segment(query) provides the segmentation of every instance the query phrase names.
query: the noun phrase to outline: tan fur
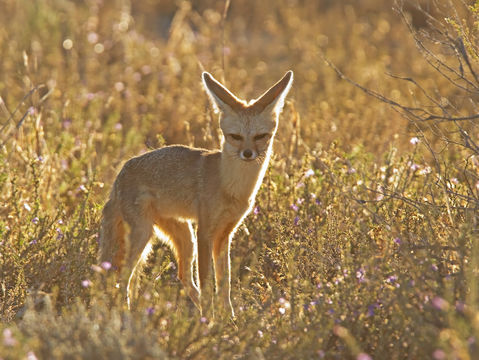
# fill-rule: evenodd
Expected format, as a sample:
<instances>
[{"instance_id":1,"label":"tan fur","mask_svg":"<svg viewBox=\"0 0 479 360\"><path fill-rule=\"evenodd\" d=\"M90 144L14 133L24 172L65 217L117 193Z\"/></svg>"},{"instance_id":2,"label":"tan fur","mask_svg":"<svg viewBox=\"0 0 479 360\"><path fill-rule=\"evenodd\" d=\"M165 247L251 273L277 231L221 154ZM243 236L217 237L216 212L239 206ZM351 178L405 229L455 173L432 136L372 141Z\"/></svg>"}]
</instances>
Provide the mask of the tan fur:
<instances>
[{"instance_id":1,"label":"tan fur","mask_svg":"<svg viewBox=\"0 0 479 360\"><path fill-rule=\"evenodd\" d=\"M278 117L293 80L293 75L291 71L258 99L248 104L237 98L208 73L203 73L203 83L215 109L220 113L220 126L224 136L220 150L205 150L178 145L161 148L131 159L126 162L116 179L109 200L104 207L100 239L100 261L110 261L118 270L124 266L128 275L128 301L130 306L136 295L135 271L147 254L149 241L155 227L159 236L172 247L178 264L178 276L195 305L205 314L209 311L212 300L212 282L210 278L210 270L213 259L215 271L216 289L224 309L234 315L230 299L230 241L237 227L253 207L255 197L264 176L271 155L273 140L278 124ZM192 278L195 258L197 263L199 289ZM125 224L130 231L126 237ZM193 222L197 229L195 234Z\"/></svg>"}]
</instances>

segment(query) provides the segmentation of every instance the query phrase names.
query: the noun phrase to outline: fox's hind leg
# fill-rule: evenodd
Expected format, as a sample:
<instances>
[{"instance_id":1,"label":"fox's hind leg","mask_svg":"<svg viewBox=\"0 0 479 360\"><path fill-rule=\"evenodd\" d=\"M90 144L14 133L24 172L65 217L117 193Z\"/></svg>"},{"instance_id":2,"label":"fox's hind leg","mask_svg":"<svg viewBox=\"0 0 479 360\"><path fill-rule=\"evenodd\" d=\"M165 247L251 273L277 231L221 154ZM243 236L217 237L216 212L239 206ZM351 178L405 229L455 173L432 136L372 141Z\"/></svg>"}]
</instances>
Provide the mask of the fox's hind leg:
<instances>
[{"instance_id":1,"label":"fox's hind leg","mask_svg":"<svg viewBox=\"0 0 479 360\"><path fill-rule=\"evenodd\" d=\"M178 266L178 277L184 286L187 293L195 305L200 309L199 296L199 291L194 282L192 268L193 268L194 254L194 245L195 233L191 223L179 221L171 218L167 219L159 218L156 222L161 231L167 236L173 251L174 251Z\"/></svg>"},{"instance_id":2,"label":"fox's hind leg","mask_svg":"<svg viewBox=\"0 0 479 360\"><path fill-rule=\"evenodd\" d=\"M127 297L128 307L131 308L133 301L136 299L138 290L138 268L141 266L144 259L140 257L148 243L153 231L153 222L147 218L138 217L133 221L129 221L130 229L129 240L127 248L127 254L125 264L125 269L128 273Z\"/></svg>"}]
</instances>

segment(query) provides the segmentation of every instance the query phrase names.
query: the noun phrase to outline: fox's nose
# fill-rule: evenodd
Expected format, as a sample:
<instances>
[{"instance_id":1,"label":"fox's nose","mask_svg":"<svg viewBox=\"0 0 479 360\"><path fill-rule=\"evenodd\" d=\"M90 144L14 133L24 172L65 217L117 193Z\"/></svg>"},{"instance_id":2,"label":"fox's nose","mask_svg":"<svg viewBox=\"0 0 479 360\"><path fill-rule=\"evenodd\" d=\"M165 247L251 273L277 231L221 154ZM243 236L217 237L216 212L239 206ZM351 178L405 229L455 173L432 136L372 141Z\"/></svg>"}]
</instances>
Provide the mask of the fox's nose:
<instances>
[{"instance_id":1,"label":"fox's nose","mask_svg":"<svg viewBox=\"0 0 479 360\"><path fill-rule=\"evenodd\" d=\"M247 149L243 151L243 156L248 159L252 157L251 156L253 155L253 152L249 149Z\"/></svg>"}]
</instances>

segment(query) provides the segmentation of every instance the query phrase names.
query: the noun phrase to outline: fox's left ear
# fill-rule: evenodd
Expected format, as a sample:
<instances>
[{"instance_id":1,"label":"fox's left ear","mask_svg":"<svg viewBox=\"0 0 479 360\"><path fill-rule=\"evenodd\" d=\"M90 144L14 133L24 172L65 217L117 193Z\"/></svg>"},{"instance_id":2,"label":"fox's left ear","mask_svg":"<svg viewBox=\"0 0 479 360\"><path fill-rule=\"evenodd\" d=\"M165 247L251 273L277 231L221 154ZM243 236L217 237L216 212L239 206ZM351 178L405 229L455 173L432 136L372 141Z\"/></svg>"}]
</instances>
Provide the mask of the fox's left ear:
<instances>
[{"instance_id":1,"label":"fox's left ear","mask_svg":"<svg viewBox=\"0 0 479 360\"><path fill-rule=\"evenodd\" d=\"M265 112L269 112L277 114L281 113L284 105L284 100L290 89L292 85L293 81L293 73L290 69L283 77L283 78L274 85L256 100L252 105L259 113Z\"/></svg>"}]
</instances>

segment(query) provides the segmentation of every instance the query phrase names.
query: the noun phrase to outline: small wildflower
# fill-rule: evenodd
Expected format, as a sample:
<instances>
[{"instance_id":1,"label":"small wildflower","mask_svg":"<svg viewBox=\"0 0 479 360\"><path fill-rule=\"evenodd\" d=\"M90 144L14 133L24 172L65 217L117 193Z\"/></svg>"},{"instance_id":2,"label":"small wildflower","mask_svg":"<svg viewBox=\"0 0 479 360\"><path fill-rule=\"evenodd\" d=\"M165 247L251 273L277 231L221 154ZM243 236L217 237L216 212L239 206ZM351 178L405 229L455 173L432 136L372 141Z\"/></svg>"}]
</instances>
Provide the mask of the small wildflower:
<instances>
[{"instance_id":1,"label":"small wildflower","mask_svg":"<svg viewBox=\"0 0 479 360\"><path fill-rule=\"evenodd\" d=\"M27 354L27 355L26 359L29 360L36 360L38 359L33 351L29 351Z\"/></svg>"},{"instance_id":2,"label":"small wildflower","mask_svg":"<svg viewBox=\"0 0 479 360\"><path fill-rule=\"evenodd\" d=\"M3 341L4 345L8 347L15 346L17 342L17 341L13 336L12 331L8 328L7 328L3 330Z\"/></svg>"},{"instance_id":3,"label":"small wildflower","mask_svg":"<svg viewBox=\"0 0 479 360\"><path fill-rule=\"evenodd\" d=\"M62 239L64 235L61 229L60 228L56 228L57 235L56 239L59 240L61 240Z\"/></svg>"},{"instance_id":4,"label":"small wildflower","mask_svg":"<svg viewBox=\"0 0 479 360\"><path fill-rule=\"evenodd\" d=\"M123 127L121 123L116 123L114 127L114 128L116 131L120 131L122 128Z\"/></svg>"},{"instance_id":5,"label":"small wildflower","mask_svg":"<svg viewBox=\"0 0 479 360\"><path fill-rule=\"evenodd\" d=\"M449 306L448 302L444 299L438 296L435 296L431 301L432 306L437 309L440 310L447 310L447 309Z\"/></svg>"},{"instance_id":6,"label":"small wildflower","mask_svg":"<svg viewBox=\"0 0 479 360\"><path fill-rule=\"evenodd\" d=\"M356 358L356 360L372 360L372 357L369 355L365 353L359 353Z\"/></svg>"},{"instance_id":7,"label":"small wildflower","mask_svg":"<svg viewBox=\"0 0 479 360\"><path fill-rule=\"evenodd\" d=\"M428 166L426 166L426 167L420 170L419 173L421 175L426 175L431 173L432 169Z\"/></svg>"},{"instance_id":8,"label":"small wildflower","mask_svg":"<svg viewBox=\"0 0 479 360\"><path fill-rule=\"evenodd\" d=\"M292 210L297 211L299 210L299 207L295 204L291 204L290 206Z\"/></svg>"},{"instance_id":9,"label":"small wildflower","mask_svg":"<svg viewBox=\"0 0 479 360\"><path fill-rule=\"evenodd\" d=\"M438 271L438 266L436 264L432 264L431 267L432 270L434 271Z\"/></svg>"},{"instance_id":10,"label":"small wildflower","mask_svg":"<svg viewBox=\"0 0 479 360\"><path fill-rule=\"evenodd\" d=\"M299 223L300 219L297 215L294 220L294 224L296 227Z\"/></svg>"},{"instance_id":11,"label":"small wildflower","mask_svg":"<svg viewBox=\"0 0 479 360\"><path fill-rule=\"evenodd\" d=\"M100 266L105 270L107 271L111 269L112 265L110 262L106 261L105 261L103 262L102 262Z\"/></svg>"},{"instance_id":12,"label":"small wildflower","mask_svg":"<svg viewBox=\"0 0 479 360\"><path fill-rule=\"evenodd\" d=\"M458 179L454 177L455 178L451 178L450 181L452 184L457 185L459 184L459 180Z\"/></svg>"},{"instance_id":13,"label":"small wildflower","mask_svg":"<svg viewBox=\"0 0 479 360\"><path fill-rule=\"evenodd\" d=\"M122 83L124 82L116 82L114 85L116 91L119 92L123 91L125 88L124 84Z\"/></svg>"},{"instance_id":14,"label":"small wildflower","mask_svg":"<svg viewBox=\"0 0 479 360\"><path fill-rule=\"evenodd\" d=\"M356 271L356 277L360 283L364 282L366 281L365 276L365 272L364 268L361 267L361 268Z\"/></svg>"},{"instance_id":15,"label":"small wildflower","mask_svg":"<svg viewBox=\"0 0 479 360\"><path fill-rule=\"evenodd\" d=\"M88 42L92 44L96 44L98 42L98 38L99 38L97 33L93 32L89 32L91 33L88 33L87 38Z\"/></svg>"},{"instance_id":16,"label":"small wildflower","mask_svg":"<svg viewBox=\"0 0 479 360\"><path fill-rule=\"evenodd\" d=\"M262 338L264 335L262 331L261 330L257 330L259 331L257 332L259 337Z\"/></svg>"},{"instance_id":17,"label":"small wildflower","mask_svg":"<svg viewBox=\"0 0 479 360\"><path fill-rule=\"evenodd\" d=\"M420 165L413 163L415 164L411 164L410 166L410 170L414 172L418 170L420 167Z\"/></svg>"},{"instance_id":18,"label":"small wildflower","mask_svg":"<svg viewBox=\"0 0 479 360\"><path fill-rule=\"evenodd\" d=\"M28 114L30 115L34 115L36 112L36 111L35 107L31 106L30 106L28 110Z\"/></svg>"},{"instance_id":19,"label":"small wildflower","mask_svg":"<svg viewBox=\"0 0 479 360\"><path fill-rule=\"evenodd\" d=\"M433 352L433 358L436 360L442 360L446 359L446 354L443 350L439 349L438 349Z\"/></svg>"},{"instance_id":20,"label":"small wildflower","mask_svg":"<svg viewBox=\"0 0 479 360\"><path fill-rule=\"evenodd\" d=\"M155 309L152 307L148 307L146 310L146 314L150 316L154 314L153 313L155 312Z\"/></svg>"},{"instance_id":21,"label":"small wildflower","mask_svg":"<svg viewBox=\"0 0 479 360\"><path fill-rule=\"evenodd\" d=\"M398 245L402 244L401 243L401 239L399 237L395 237L397 238L394 238L393 242Z\"/></svg>"},{"instance_id":22,"label":"small wildflower","mask_svg":"<svg viewBox=\"0 0 479 360\"><path fill-rule=\"evenodd\" d=\"M260 210L259 206L255 206L253 211L254 215L258 215L260 211Z\"/></svg>"},{"instance_id":23,"label":"small wildflower","mask_svg":"<svg viewBox=\"0 0 479 360\"><path fill-rule=\"evenodd\" d=\"M152 71L150 66L146 65L142 66L141 70L144 75L147 75L151 73L151 71Z\"/></svg>"},{"instance_id":24,"label":"small wildflower","mask_svg":"<svg viewBox=\"0 0 479 360\"><path fill-rule=\"evenodd\" d=\"M30 243L30 245L34 245L38 243L38 240L36 239L32 239L34 240L30 241L29 245Z\"/></svg>"},{"instance_id":25,"label":"small wildflower","mask_svg":"<svg viewBox=\"0 0 479 360\"><path fill-rule=\"evenodd\" d=\"M81 191L85 193L89 192L88 191L86 187L82 184L82 186L81 184L78 188L80 192Z\"/></svg>"},{"instance_id":26,"label":"small wildflower","mask_svg":"<svg viewBox=\"0 0 479 360\"><path fill-rule=\"evenodd\" d=\"M351 168L348 168L347 172L348 174L352 174L356 173L356 169L353 167L349 167Z\"/></svg>"},{"instance_id":27,"label":"small wildflower","mask_svg":"<svg viewBox=\"0 0 479 360\"><path fill-rule=\"evenodd\" d=\"M280 307L278 311L280 312L280 314L284 315L286 311L285 308L281 307Z\"/></svg>"},{"instance_id":28,"label":"small wildflower","mask_svg":"<svg viewBox=\"0 0 479 360\"><path fill-rule=\"evenodd\" d=\"M25 209L29 212L31 211L31 208L29 204L28 203L24 203L24 205L23 205Z\"/></svg>"},{"instance_id":29,"label":"small wildflower","mask_svg":"<svg viewBox=\"0 0 479 360\"><path fill-rule=\"evenodd\" d=\"M34 224L38 224L39 220L39 218L38 217L34 217L32 220L33 225Z\"/></svg>"},{"instance_id":30,"label":"small wildflower","mask_svg":"<svg viewBox=\"0 0 479 360\"><path fill-rule=\"evenodd\" d=\"M391 284L397 281L398 279L399 278L395 275L392 275L388 277L386 281L389 283L391 283Z\"/></svg>"},{"instance_id":31,"label":"small wildflower","mask_svg":"<svg viewBox=\"0 0 479 360\"><path fill-rule=\"evenodd\" d=\"M205 317L201 317L200 320L200 322L204 324L208 322L208 319Z\"/></svg>"},{"instance_id":32,"label":"small wildflower","mask_svg":"<svg viewBox=\"0 0 479 360\"><path fill-rule=\"evenodd\" d=\"M417 145L420 141L419 138L415 137L413 137L410 139L410 143L413 145Z\"/></svg>"},{"instance_id":33,"label":"small wildflower","mask_svg":"<svg viewBox=\"0 0 479 360\"><path fill-rule=\"evenodd\" d=\"M464 312L466 308L466 306L464 302L460 301L456 301L456 305L455 306L456 310L460 312Z\"/></svg>"},{"instance_id":34,"label":"small wildflower","mask_svg":"<svg viewBox=\"0 0 479 360\"><path fill-rule=\"evenodd\" d=\"M375 309L379 307L380 306L376 303L372 304L368 306L367 316L370 317L375 315Z\"/></svg>"},{"instance_id":35,"label":"small wildflower","mask_svg":"<svg viewBox=\"0 0 479 360\"><path fill-rule=\"evenodd\" d=\"M71 119L70 118L66 118L62 123L62 125L64 128L65 129L69 129L71 127L72 123Z\"/></svg>"},{"instance_id":36,"label":"small wildflower","mask_svg":"<svg viewBox=\"0 0 479 360\"><path fill-rule=\"evenodd\" d=\"M313 176L315 174L314 171L315 170L309 169L305 172L304 177L307 178Z\"/></svg>"},{"instance_id":37,"label":"small wildflower","mask_svg":"<svg viewBox=\"0 0 479 360\"><path fill-rule=\"evenodd\" d=\"M91 282L90 280L86 279L81 281L81 285L85 288L90 287L92 283Z\"/></svg>"}]
</instances>

